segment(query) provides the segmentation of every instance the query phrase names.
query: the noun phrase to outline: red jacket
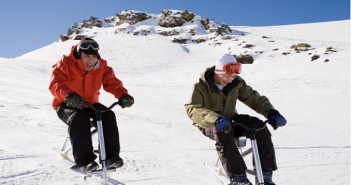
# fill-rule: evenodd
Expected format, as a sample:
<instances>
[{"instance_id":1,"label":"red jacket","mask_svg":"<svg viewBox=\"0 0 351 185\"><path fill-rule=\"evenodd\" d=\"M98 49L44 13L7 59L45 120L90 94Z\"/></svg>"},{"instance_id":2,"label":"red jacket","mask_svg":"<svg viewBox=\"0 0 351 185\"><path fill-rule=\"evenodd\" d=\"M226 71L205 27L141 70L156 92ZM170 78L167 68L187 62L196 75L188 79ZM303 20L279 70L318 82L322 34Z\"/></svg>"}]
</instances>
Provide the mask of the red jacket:
<instances>
[{"instance_id":1,"label":"red jacket","mask_svg":"<svg viewBox=\"0 0 351 185\"><path fill-rule=\"evenodd\" d=\"M75 49L76 51L76 46L72 46L71 52L69 56L65 56L52 67L53 69L49 88L54 97L52 104L55 110L64 101L67 94L74 92L82 96L83 100L88 102L92 104L99 102L99 91L102 85L105 91L112 93L118 100L124 94L129 92L123 87L122 82L116 78L112 68L107 65L107 61L103 59L99 59L98 65L96 69L93 69L89 72L85 70L83 63L81 59L75 59L74 54Z\"/></svg>"}]
</instances>

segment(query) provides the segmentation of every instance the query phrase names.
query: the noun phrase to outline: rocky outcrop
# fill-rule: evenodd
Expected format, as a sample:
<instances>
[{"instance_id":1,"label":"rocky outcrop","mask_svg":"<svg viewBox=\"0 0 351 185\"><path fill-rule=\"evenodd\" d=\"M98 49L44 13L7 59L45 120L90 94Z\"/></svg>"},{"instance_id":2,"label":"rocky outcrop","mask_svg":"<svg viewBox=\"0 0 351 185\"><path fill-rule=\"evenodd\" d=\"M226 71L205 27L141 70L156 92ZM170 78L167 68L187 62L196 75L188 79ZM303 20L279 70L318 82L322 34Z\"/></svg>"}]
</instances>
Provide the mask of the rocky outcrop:
<instances>
[{"instance_id":1,"label":"rocky outcrop","mask_svg":"<svg viewBox=\"0 0 351 185\"><path fill-rule=\"evenodd\" d=\"M210 32L211 33L217 33L219 35L223 35L232 33L232 32L231 28L227 25L223 23L219 23L221 24L216 23L213 21L207 18L202 18L202 20L200 21L204 28ZM218 24L218 26L216 25Z\"/></svg>"},{"instance_id":2,"label":"rocky outcrop","mask_svg":"<svg viewBox=\"0 0 351 185\"><path fill-rule=\"evenodd\" d=\"M90 17L90 19L88 20L84 20L82 23L81 27L84 28L90 28L97 27L101 28L102 27L102 23L104 23L97 18L95 17Z\"/></svg>"},{"instance_id":3,"label":"rocky outcrop","mask_svg":"<svg viewBox=\"0 0 351 185\"><path fill-rule=\"evenodd\" d=\"M124 23L129 23L127 24L133 25L137 23L148 19L152 17L151 16L143 12L133 11L122 11L119 13L115 15L119 18L118 23L117 21L116 26L120 25Z\"/></svg>"},{"instance_id":4,"label":"rocky outcrop","mask_svg":"<svg viewBox=\"0 0 351 185\"><path fill-rule=\"evenodd\" d=\"M80 38L82 37L82 35L77 35L82 32L80 31L85 28L90 29L94 27L96 27L101 28L103 24L103 21L100 21L98 18L94 17L90 17L90 19L88 20L84 20L80 23L75 23L70 27L69 27L67 32L66 35L61 35L60 37L61 41L64 41L69 40L72 35L76 34L76 36L71 39L77 40L77 37ZM83 34L84 38L85 36Z\"/></svg>"},{"instance_id":5,"label":"rocky outcrop","mask_svg":"<svg viewBox=\"0 0 351 185\"><path fill-rule=\"evenodd\" d=\"M174 43L182 44L186 44L188 41L188 39L183 39L175 38L171 41Z\"/></svg>"},{"instance_id":6,"label":"rocky outcrop","mask_svg":"<svg viewBox=\"0 0 351 185\"><path fill-rule=\"evenodd\" d=\"M296 51L297 53L310 50L312 49L310 45L306 43L297 43L299 44L295 44L290 47L292 49Z\"/></svg>"},{"instance_id":7,"label":"rocky outcrop","mask_svg":"<svg viewBox=\"0 0 351 185\"><path fill-rule=\"evenodd\" d=\"M180 32L176 31L177 30L174 30L170 31L162 31L157 33L164 36L173 36L180 35Z\"/></svg>"},{"instance_id":8,"label":"rocky outcrop","mask_svg":"<svg viewBox=\"0 0 351 185\"><path fill-rule=\"evenodd\" d=\"M311 62L312 61L316 60L320 58L320 56L315 54L315 56L314 54L311 58Z\"/></svg>"},{"instance_id":9,"label":"rocky outcrop","mask_svg":"<svg viewBox=\"0 0 351 185\"><path fill-rule=\"evenodd\" d=\"M237 55L239 56L233 55L239 63L246 64L253 64L254 60L254 59L251 55L248 54L244 55Z\"/></svg>"},{"instance_id":10,"label":"rocky outcrop","mask_svg":"<svg viewBox=\"0 0 351 185\"><path fill-rule=\"evenodd\" d=\"M193 13L191 13L186 10L181 11L175 10L163 10L158 24L162 27L164 27L169 28L182 26L185 22L189 22L190 21L194 18L195 14Z\"/></svg>"},{"instance_id":11,"label":"rocky outcrop","mask_svg":"<svg viewBox=\"0 0 351 185\"><path fill-rule=\"evenodd\" d=\"M59 37L61 41L80 39L86 37L90 37L92 33L95 34L100 32L91 32L85 29L112 27L116 27L114 34L123 34L142 35L146 36L152 34L158 34L170 37L172 42L181 44L190 43L199 43L209 41L212 37L219 39L226 40L230 40L232 31L228 25L214 21L214 20L202 17L186 10L163 10L161 14L155 15L137 11L129 10L131 11L125 10L127 11L122 11L114 16L108 17L101 20L91 16L89 20L85 20L79 23L74 23L68 30L66 34ZM136 24L147 20L151 20L143 24ZM219 45L222 43L214 44L215 45ZM222 38L217 38L219 36Z\"/></svg>"}]
</instances>

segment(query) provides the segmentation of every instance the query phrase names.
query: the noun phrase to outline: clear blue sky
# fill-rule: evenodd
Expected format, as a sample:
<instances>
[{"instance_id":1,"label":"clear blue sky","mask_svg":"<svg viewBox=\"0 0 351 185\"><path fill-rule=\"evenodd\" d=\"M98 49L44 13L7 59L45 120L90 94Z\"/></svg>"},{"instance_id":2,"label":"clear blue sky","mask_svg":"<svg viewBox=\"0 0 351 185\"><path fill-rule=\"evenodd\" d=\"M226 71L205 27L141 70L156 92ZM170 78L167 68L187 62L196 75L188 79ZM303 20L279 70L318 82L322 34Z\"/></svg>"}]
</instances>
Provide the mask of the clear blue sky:
<instances>
[{"instance_id":1,"label":"clear blue sky","mask_svg":"<svg viewBox=\"0 0 351 185\"><path fill-rule=\"evenodd\" d=\"M165 0L0 0L0 57L10 58L19 56L23 54L45 46L58 40L59 36L65 34L67 30L73 23L88 19L92 16L102 19L109 16L113 16L123 10L135 10L155 14L161 13L163 9L186 9L199 15L233 26L265 26L320 22L350 19L350 0L175 0L171 1Z\"/></svg>"}]
</instances>

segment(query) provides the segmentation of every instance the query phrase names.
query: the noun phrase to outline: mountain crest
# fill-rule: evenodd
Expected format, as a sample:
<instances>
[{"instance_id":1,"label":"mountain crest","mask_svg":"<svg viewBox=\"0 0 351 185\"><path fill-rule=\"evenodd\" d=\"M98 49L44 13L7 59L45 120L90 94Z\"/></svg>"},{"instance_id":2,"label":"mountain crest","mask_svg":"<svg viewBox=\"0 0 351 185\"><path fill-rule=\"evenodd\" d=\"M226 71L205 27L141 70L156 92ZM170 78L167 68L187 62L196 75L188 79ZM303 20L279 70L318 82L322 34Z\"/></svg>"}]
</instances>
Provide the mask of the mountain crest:
<instances>
[{"instance_id":1,"label":"mountain crest","mask_svg":"<svg viewBox=\"0 0 351 185\"><path fill-rule=\"evenodd\" d=\"M108 17L101 20L95 17L90 17L90 19L78 23L74 23L68 30L66 34L60 36L60 41L73 40L80 40L86 37L92 37L91 32L86 30L94 29L115 28L114 34L131 34L136 36L140 35L145 36L153 34L157 34L170 37L174 43L178 43L182 44L189 43L197 43L204 42L210 39L213 39L219 36L224 36L229 35L233 32L229 26L224 23L221 23L214 20L197 15L194 13L187 10L170 10L166 9L159 14L150 14L143 12L132 10L124 10L114 16Z\"/></svg>"}]
</instances>

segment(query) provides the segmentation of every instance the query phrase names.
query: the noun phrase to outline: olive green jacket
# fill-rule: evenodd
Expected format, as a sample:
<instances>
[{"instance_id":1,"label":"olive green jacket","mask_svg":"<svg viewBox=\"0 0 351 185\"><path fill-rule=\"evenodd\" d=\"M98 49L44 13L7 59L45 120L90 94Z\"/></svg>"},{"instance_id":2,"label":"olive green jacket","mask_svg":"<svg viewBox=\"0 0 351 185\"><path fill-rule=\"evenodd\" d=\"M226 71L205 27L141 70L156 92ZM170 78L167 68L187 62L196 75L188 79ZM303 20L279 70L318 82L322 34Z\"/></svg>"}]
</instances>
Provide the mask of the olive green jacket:
<instances>
[{"instance_id":1,"label":"olive green jacket","mask_svg":"<svg viewBox=\"0 0 351 185\"><path fill-rule=\"evenodd\" d=\"M225 117L228 119L232 119L238 113L236 109L236 104L238 100L242 102L252 109L266 117L268 112L272 109L274 109L269 100L265 96L261 96L258 92L254 90L249 86L246 83L240 76L236 76L234 80L226 86L220 91L214 82L214 67L208 68L202 73L198 82L194 84L194 88L191 97L190 101L185 106L189 118L193 121L193 125L202 128L206 128L213 127L215 122L221 117Z\"/></svg>"}]
</instances>

